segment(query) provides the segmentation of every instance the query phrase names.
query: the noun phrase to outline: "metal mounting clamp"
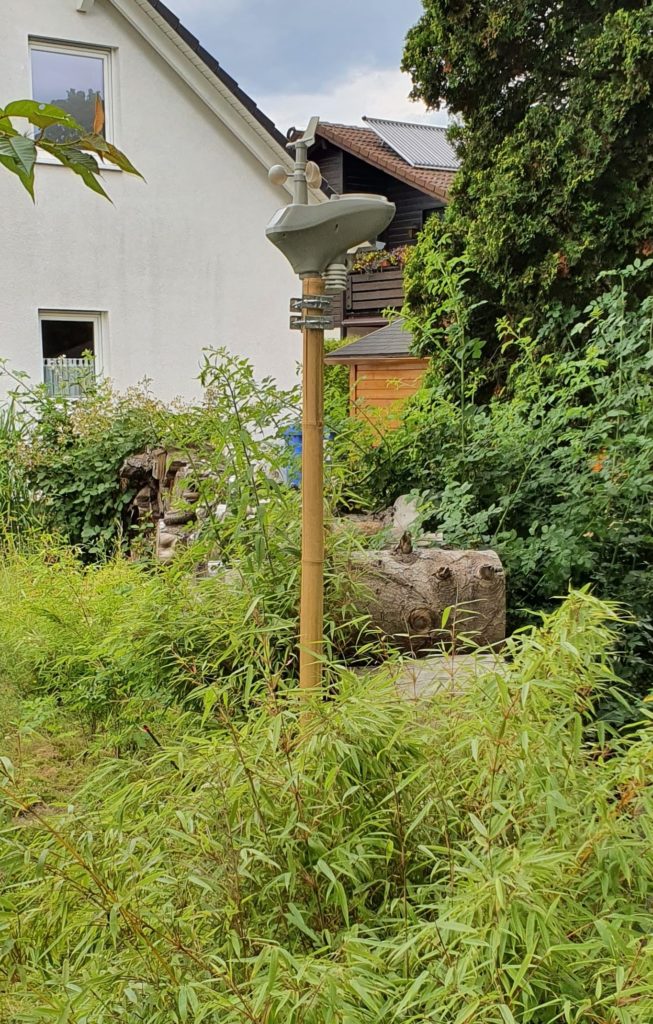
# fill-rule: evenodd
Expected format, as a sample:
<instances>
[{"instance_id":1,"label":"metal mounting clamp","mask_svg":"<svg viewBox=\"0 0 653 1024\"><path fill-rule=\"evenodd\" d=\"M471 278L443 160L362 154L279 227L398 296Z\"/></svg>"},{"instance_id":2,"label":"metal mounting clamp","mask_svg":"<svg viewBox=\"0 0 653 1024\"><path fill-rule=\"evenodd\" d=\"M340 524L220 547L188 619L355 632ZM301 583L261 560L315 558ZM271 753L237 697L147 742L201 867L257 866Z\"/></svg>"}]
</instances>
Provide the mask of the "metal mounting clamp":
<instances>
[{"instance_id":1,"label":"metal mounting clamp","mask_svg":"<svg viewBox=\"0 0 653 1024\"><path fill-rule=\"evenodd\" d=\"M329 330L332 326L332 317L309 316L305 317L299 316L290 316L290 330Z\"/></svg>"},{"instance_id":2,"label":"metal mounting clamp","mask_svg":"<svg viewBox=\"0 0 653 1024\"><path fill-rule=\"evenodd\" d=\"M300 298L291 298L290 303L290 312L302 312L305 308L306 310L323 311L325 312L331 309L332 299L330 295L324 295L320 296L308 296Z\"/></svg>"}]
</instances>

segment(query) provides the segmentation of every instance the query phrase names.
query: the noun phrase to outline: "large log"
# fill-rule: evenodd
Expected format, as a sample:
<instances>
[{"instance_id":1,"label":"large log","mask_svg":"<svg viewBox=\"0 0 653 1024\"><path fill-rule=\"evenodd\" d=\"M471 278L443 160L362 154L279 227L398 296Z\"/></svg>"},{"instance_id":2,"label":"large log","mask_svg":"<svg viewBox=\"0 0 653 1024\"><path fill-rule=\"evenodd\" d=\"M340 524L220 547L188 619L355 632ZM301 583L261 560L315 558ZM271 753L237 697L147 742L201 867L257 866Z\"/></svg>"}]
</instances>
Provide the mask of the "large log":
<instances>
[{"instance_id":1,"label":"large log","mask_svg":"<svg viewBox=\"0 0 653 1024\"><path fill-rule=\"evenodd\" d=\"M370 550L358 553L354 558L355 574L363 585L357 604L361 613L370 615L372 627L413 653L425 652L442 645L459 649L476 645L498 647L505 638L505 577L500 560L494 551L432 549L403 552L399 550Z\"/></svg>"}]
</instances>

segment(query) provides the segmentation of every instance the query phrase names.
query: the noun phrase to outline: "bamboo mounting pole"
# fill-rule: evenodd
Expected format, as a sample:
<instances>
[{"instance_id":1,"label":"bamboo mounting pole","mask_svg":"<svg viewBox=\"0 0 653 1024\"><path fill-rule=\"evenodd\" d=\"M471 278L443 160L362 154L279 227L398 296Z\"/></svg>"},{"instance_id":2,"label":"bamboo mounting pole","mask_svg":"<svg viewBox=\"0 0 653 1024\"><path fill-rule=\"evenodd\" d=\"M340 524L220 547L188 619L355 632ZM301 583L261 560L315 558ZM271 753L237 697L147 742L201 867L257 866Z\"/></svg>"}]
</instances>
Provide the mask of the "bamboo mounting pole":
<instances>
[{"instance_id":1,"label":"bamboo mounting pole","mask_svg":"<svg viewBox=\"0 0 653 1024\"><path fill-rule=\"evenodd\" d=\"M321 660L323 645L323 577L324 551L323 440L323 382L324 330L303 329L303 403L302 426L302 557L300 623L300 689L308 690L320 687L322 671ZM303 297L322 295L325 291L321 276L303 279ZM311 315L308 310L303 315Z\"/></svg>"}]
</instances>

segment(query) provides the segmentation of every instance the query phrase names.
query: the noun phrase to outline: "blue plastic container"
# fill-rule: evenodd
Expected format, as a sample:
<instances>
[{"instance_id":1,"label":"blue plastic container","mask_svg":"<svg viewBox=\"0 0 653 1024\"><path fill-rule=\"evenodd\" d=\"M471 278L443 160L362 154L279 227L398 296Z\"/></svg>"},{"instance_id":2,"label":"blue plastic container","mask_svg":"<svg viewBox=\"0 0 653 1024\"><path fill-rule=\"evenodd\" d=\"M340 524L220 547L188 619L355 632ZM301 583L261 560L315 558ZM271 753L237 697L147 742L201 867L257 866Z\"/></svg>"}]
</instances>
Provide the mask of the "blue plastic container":
<instances>
[{"instance_id":1,"label":"blue plastic container","mask_svg":"<svg viewBox=\"0 0 653 1024\"><path fill-rule=\"evenodd\" d=\"M287 451L291 457L291 467L287 472L287 482L289 486L296 487L300 487L301 481L302 431L301 424L293 424L283 431ZM333 431L325 431L324 436L325 441L332 440L335 436Z\"/></svg>"},{"instance_id":2,"label":"blue plastic container","mask_svg":"<svg viewBox=\"0 0 653 1024\"><path fill-rule=\"evenodd\" d=\"M301 482L301 471L299 467L301 465L302 447L302 428L300 424L293 424L285 429L283 433L285 438L286 448L291 457L291 466L287 472L287 482L289 486L295 487L299 487Z\"/></svg>"}]
</instances>

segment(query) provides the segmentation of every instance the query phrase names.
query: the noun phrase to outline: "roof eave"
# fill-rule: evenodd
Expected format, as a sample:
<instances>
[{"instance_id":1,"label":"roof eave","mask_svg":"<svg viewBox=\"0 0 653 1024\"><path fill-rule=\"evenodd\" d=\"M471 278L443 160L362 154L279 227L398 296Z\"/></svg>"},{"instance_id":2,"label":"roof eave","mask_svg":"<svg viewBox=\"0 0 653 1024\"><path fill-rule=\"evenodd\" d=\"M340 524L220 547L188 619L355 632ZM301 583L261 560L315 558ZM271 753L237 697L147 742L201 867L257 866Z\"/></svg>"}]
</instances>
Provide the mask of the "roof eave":
<instances>
[{"instance_id":1,"label":"roof eave","mask_svg":"<svg viewBox=\"0 0 653 1024\"><path fill-rule=\"evenodd\" d=\"M325 362L329 364L336 364L349 365L366 361L371 361L405 359L415 359L419 361L421 357L415 356L413 352L407 351L388 353L387 351L369 352L359 354L341 355L337 350L325 356Z\"/></svg>"},{"instance_id":2,"label":"roof eave","mask_svg":"<svg viewBox=\"0 0 653 1024\"><path fill-rule=\"evenodd\" d=\"M217 60L183 24L177 16L160 0L144 0L148 5L167 23L192 52L196 54L207 67L258 122L265 131L285 150L286 140L274 123L257 105L252 99L226 71Z\"/></svg>"},{"instance_id":3,"label":"roof eave","mask_svg":"<svg viewBox=\"0 0 653 1024\"><path fill-rule=\"evenodd\" d=\"M409 173L403 172L394 165L372 157L368 153L364 153L354 147L345 144L340 140L329 134L328 128L319 125L316 134L322 138L361 160L394 177L413 188L432 198L439 200L444 204L448 203L449 190L431 188L415 180ZM455 171L446 171L442 173L455 174Z\"/></svg>"},{"instance_id":4,"label":"roof eave","mask_svg":"<svg viewBox=\"0 0 653 1024\"><path fill-rule=\"evenodd\" d=\"M273 123L189 31L161 0L110 0L114 7L169 65L173 67L190 88L264 167L269 168L273 162L281 163L291 172L294 164L286 148L286 140ZM322 202L327 199L320 190L310 189L312 201ZM286 192L292 195L292 184L289 180L285 187ZM243 124L250 129L249 133L243 131Z\"/></svg>"}]
</instances>

